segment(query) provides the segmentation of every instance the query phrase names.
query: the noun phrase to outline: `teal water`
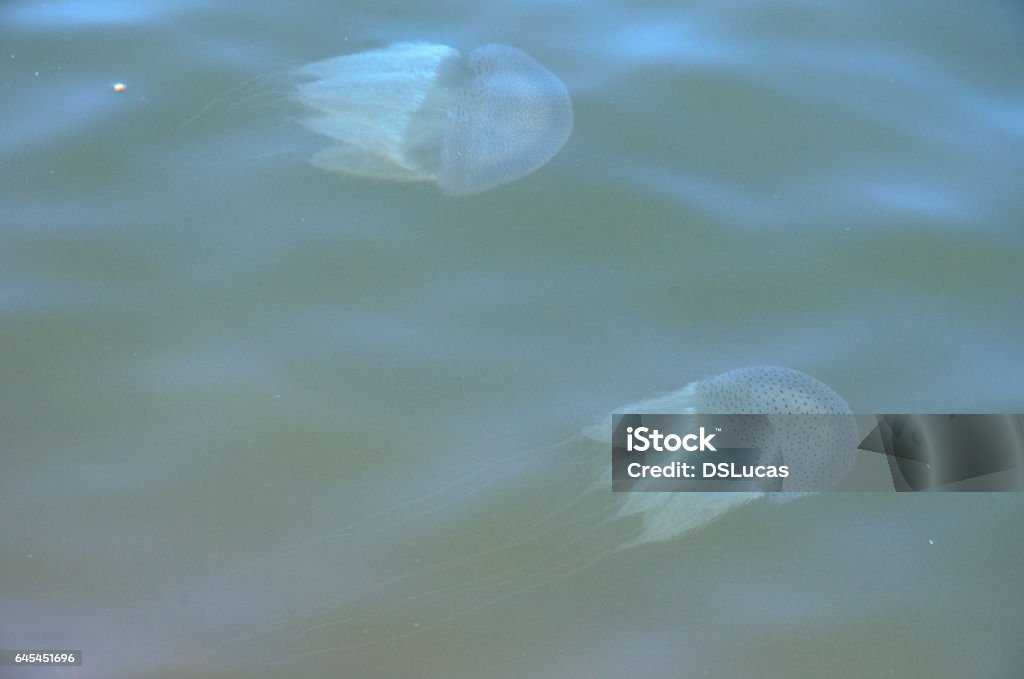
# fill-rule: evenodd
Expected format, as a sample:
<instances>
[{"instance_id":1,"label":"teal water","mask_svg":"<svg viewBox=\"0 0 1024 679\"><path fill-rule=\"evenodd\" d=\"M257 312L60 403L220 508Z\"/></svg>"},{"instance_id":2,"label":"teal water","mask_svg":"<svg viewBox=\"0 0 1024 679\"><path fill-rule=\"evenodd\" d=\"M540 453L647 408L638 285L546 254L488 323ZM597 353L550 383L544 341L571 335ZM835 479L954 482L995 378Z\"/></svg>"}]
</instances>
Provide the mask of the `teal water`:
<instances>
[{"instance_id":1,"label":"teal water","mask_svg":"<svg viewBox=\"0 0 1024 679\"><path fill-rule=\"evenodd\" d=\"M814 375L842 394L857 412L1022 412L1024 346L1024 11L1018 2L875 2L411 3L75 2L7 2L0 15L0 648L82 648L86 660L70 677L593 677L615 676L906 677L1020 676L1024 504L1018 495L827 495L779 507L752 505L677 541L629 547L629 528L606 522L613 498L587 494L607 455L573 436L614 407L743 365L786 365ZM399 184L329 175L307 163L323 141L302 128L285 98L294 66L397 40L430 40L466 49L496 41L523 48L566 82L576 111L573 136L551 163L519 181L467 199L446 197L429 184Z\"/></svg>"}]
</instances>

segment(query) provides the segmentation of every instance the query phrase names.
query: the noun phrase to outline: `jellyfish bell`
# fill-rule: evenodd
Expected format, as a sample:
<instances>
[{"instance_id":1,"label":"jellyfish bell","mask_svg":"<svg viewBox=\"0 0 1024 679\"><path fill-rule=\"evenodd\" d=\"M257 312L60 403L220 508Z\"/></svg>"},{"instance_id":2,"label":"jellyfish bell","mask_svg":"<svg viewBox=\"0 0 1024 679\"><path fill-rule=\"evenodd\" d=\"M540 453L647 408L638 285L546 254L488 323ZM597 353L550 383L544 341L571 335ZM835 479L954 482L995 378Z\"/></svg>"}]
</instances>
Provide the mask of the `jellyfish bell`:
<instances>
[{"instance_id":1,"label":"jellyfish bell","mask_svg":"<svg viewBox=\"0 0 1024 679\"><path fill-rule=\"evenodd\" d=\"M309 113L301 122L310 130L331 139L334 145L313 155L313 163L326 170L392 181L433 181L447 195L472 195L525 176L548 162L567 141L573 126L572 102L563 83L536 60L517 48L498 44L482 45L465 56L450 46L424 42L406 42L371 51L325 59L300 67L294 97Z\"/></svg>"},{"instance_id":2,"label":"jellyfish bell","mask_svg":"<svg viewBox=\"0 0 1024 679\"><path fill-rule=\"evenodd\" d=\"M231 571L225 579L234 582L251 578L260 588L275 577L289 582L291 560L305 550L335 544L340 559L351 558L356 538L371 531L395 546L414 539L437 547L437 552L414 563L398 564L382 556L375 580L355 585L359 595L319 593L319 605L265 621L250 633L231 641L257 653L263 649L288 662L312 655L392 648L410 637L429 633L442 634L462 619L571 576L626 551L634 553L645 546L679 540L756 501L767 506L806 497L839 481L851 466L858 439L851 410L841 396L817 379L793 369L769 366L738 369L691 383L676 391L622 406L612 412L655 414L754 414L765 417L768 426L751 429L748 444L772 459L793 465L792 482L777 492L610 492L611 413L559 443L508 458L494 459L422 497L408 500L345 525L341 530L260 557ZM425 519L457 506L458 524L445 523L438 538L424 538ZM792 429L785 415L828 415L809 421L816 426ZM459 533L456 551L448 531ZM516 484L506 485L508 477L520 478Z\"/></svg>"}]
</instances>

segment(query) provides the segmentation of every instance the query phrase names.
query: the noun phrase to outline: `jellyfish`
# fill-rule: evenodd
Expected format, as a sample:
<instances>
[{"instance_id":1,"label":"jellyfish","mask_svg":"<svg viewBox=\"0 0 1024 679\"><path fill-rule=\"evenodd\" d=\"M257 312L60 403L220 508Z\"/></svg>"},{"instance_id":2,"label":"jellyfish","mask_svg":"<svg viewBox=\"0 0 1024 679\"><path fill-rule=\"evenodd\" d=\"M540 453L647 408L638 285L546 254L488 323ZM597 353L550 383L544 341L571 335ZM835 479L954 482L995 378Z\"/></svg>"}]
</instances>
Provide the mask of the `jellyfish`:
<instances>
[{"instance_id":1,"label":"jellyfish","mask_svg":"<svg viewBox=\"0 0 1024 679\"><path fill-rule=\"evenodd\" d=\"M401 42L376 50L333 57L306 65L297 71L300 82L293 95L309 114L300 121L310 130L331 139L333 145L313 155L312 162L321 169L364 177L406 182L433 181L444 194L456 196L475 194L525 176L548 162L566 142L574 125L571 100L564 84L541 64L518 48L491 43L473 49L466 57L447 45L422 42Z\"/></svg>"},{"instance_id":2,"label":"jellyfish","mask_svg":"<svg viewBox=\"0 0 1024 679\"><path fill-rule=\"evenodd\" d=\"M306 656L371 649L386 651L427 630L445 629L481 610L570 577L618 554L637 551L651 544L682 540L755 502L766 508L811 496L840 482L852 466L859 439L851 409L841 396L818 380L800 371L772 365L736 369L689 384L675 391L618 407L613 412L656 414L752 414L766 417L767 425L751 431L748 443L773 461L788 463L793 471L778 491L612 493L610 475L612 413L556 444L494 461L427 494L366 516L329 535L315 537L245 563L228 574L227 581L250 577L264 587L271 572L305 550L322 548L327 543L346 546L354 554L357 538L372 533L395 545L423 539L423 528L435 516L455 508L456 524L444 530L460 531L461 548L453 554L451 536L441 536L437 553L402 566L383 556L374 580L337 597L321 596L316 605L268 620L230 642L256 654L271 642L273 656L283 663L298 662ZM500 508L503 479L524 474L526 480L508 500L526 509L526 517L513 522ZM797 422L782 415L828 415ZM277 646L290 639L287 649Z\"/></svg>"},{"instance_id":3,"label":"jellyfish","mask_svg":"<svg viewBox=\"0 0 1024 679\"><path fill-rule=\"evenodd\" d=\"M642 529L633 544L671 540L697 529L756 499L765 498L774 503L788 502L834 486L845 477L854 464L858 441L856 424L849 406L836 392L815 378L794 369L774 366L759 366L737 369L691 384L671 393L622 406L616 412L655 414L746 414L766 416L766 426L750 433L745 444L763 451L761 462L785 463L793 472L782 481L781 492L754 491L748 492L651 493L647 492L626 493L617 516L642 516ZM611 441L611 417L583 430L583 435L596 441ZM794 420L781 415L824 415L829 417ZM610 482L610 470L603 477L606 483Z\"/></svg>"}]
</instances>

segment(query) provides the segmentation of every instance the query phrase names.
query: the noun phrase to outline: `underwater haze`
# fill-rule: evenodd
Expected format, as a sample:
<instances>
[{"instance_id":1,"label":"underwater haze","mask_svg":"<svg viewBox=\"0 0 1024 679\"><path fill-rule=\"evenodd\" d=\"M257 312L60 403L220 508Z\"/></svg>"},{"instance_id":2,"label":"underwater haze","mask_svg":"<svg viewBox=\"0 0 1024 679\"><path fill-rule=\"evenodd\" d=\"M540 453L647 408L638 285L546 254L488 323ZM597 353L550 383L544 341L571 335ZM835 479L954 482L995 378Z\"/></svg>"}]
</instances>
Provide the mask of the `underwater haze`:
<instances>
[{"instance_id":1,"label":"underwater haze","mask_svg":"<svg viewBox=\"0 0 1024 679\"><path fill-rule=\"evenodd\" d=\"M616 516L618 496L600 485L611 451L579 434L616 408L745 366L786 366L818 379L859 413L1024 413L1024 5L1011 0L503 2L12 0L0 6L0 649L81 649L81 667L10 670L19 676L121 679L622 677L1020 677L1024 498L1018 493L831 493L784 503L750 502L674 539L640 540L640 516ZM448 196L431 181L397 182L327 172L310 161L331 142L303 126L294 77L304 65L404 42L448 45L463 54L495 42L523 51L564 84L572 103L571 137L534 171L473 196Z\"/></svg>"}]
</instances>

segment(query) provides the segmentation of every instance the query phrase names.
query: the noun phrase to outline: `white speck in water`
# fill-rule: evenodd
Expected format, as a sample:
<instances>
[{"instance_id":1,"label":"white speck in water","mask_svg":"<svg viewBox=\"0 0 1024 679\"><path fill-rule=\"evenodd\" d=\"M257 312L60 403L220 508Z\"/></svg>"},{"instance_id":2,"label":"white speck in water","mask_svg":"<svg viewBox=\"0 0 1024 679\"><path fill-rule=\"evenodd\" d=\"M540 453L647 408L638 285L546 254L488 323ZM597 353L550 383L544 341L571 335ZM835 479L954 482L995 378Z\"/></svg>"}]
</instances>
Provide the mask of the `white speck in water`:
<instances>
[{"instance_id":1,"label":"white speck in water","mask_svg":"<svg viewBox=\"0 0 1024 679\"><path fill-rule=\"evenodd\" d=\"M929 539L928 541L930 545L934 545L934 541L933 539Z\"/></svg>"}]
</instances>

